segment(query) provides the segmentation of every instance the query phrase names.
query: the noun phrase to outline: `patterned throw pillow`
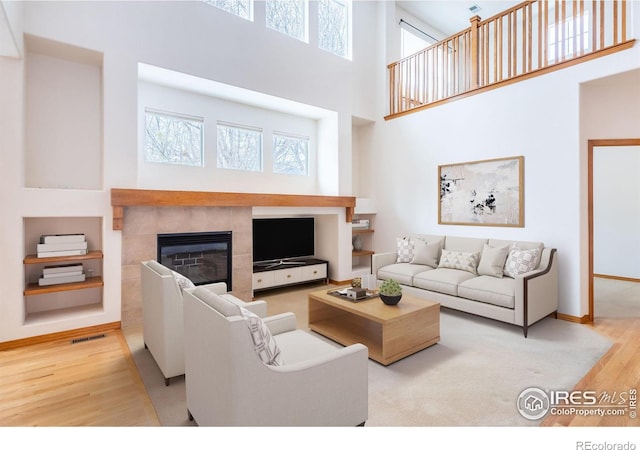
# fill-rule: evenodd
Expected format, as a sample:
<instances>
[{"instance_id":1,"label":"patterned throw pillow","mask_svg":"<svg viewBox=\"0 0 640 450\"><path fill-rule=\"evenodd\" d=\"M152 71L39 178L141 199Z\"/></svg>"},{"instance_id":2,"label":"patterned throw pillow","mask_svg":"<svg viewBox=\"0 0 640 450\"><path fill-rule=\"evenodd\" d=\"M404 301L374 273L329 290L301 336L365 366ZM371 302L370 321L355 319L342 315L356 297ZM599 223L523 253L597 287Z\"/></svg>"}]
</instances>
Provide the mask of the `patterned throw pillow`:
<instances>
[{"instance_id":1,"label":"patterned throw pillow","mask_svg":"<svg viewBox=\"0 0 640 450\"><path fill-rule=\"evenodd\" d=\"M397 263L409 263L413 260L415 244L412 238L403 237L405 238L397 238Z\"/></svg>"},{"instance_id":2,"label":"patterned throw pillow","mask_svg":"<svg viewBox=\"0 0 640 450\"><path fill-rule=\"evenodd\" d=\"M195 287L194 283L189 279L183 275L177 272L173 271L172 274L181 291L188 288L192 288Z\"/></svg>"},{"instance_id":3,"label":"patterned throw pillow","mask_svg":"<svg viewBox=\"0 0 640 450\"><path fill-rule=\"evenodd\" d=\"M252 312L243 307L239 307L242 316L247 324L254 344L254 347L261 361L267 365L280 366L284 363L281 356L281 351L273 338L269 329L261 318Z\"/></svg>"},{"instance_id":4,"label":"patterned throw pillow","mask_svg":"<svg viewBox=\"0 0 640 450\"><path fill-rule=\"evenodd\" d=\"M455 252L446 250L442 250L442 252L438 268L449 268L467 271L477 275L477 269L479 257L479 253Z\"/></svg>"},{"instance_id":5,"label":"patterned throw pillow","mask_svg":"<svg viewBox=\"0 0 640 450\"><path fill-rule=\"evenodd\" d=\"M538 262L538 257L540 253L541 249L537 248L527 250L523 250L514 244L509 252L504 268L504 275L514 278L518 275L534 270L537 266Z\"/></svg>"},{"instance_id":6,"label":"patterned throw pillow","mask_svg":"<svg viewBox=\"0 0 640 450\"><path fill-rule=\"evenodd\" d=\"M434 242L428 243L419 239L414 242L415 245L414 250L414 255L411 263L414 264L426 265L435 269L438 265L438 260L441 248L440 242Z\"/></svg>"}]
</instances>

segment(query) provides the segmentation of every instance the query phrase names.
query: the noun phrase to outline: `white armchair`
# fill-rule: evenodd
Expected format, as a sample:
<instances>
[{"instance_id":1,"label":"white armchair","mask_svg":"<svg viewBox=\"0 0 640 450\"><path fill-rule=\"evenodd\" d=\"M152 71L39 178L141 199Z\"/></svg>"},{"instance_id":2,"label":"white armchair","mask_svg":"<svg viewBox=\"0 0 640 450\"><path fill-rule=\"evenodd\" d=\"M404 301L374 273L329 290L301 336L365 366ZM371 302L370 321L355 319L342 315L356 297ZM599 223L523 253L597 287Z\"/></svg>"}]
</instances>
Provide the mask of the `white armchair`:
<instances>
[{"instance_id":1,"label":"white armchair","mask_svg":"<svg viewBox=\"0 0 640 450\"><path fill-rule=\"evenodd\" d=\"M296 322L294 313L274 315L263 320L280 350L283 361L282 365L268 365L259 358L248 325L238 309L223 305L205 290L198 288L185 290L184 298L186 394L188 414L199 426L350 426L363 425L368 416L368 350L362 343L340 348L306 331L296 330Z\"/></svg>"},{"instance_id":2,"label":"white armchair","mask_svg":"<svg viewBox=\"0 0 640 450\"><path fill-rule=\"evenodd\" d=\"M154 260L141 262L141 282L142 300L143 338L145 346L150 352L165 378L165 385L170 385L170 378L185 374L184 349L183 313L183 293L175 278L172 270ZM266 316L266 302L260 301L246 303L227 293L226 283L215 283L202 286L203 288L221 295L233 303L244 306L261 317Z\"/></svg>"}]
</instances>

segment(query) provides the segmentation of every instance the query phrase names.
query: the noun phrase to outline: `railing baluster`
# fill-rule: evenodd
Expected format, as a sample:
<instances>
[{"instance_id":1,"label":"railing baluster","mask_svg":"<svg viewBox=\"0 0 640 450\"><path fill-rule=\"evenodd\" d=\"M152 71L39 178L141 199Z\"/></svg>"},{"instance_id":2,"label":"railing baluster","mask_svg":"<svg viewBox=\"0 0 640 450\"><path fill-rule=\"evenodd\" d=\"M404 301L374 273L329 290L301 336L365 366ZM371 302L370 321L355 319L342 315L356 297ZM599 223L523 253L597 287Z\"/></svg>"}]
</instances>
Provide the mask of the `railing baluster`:
<instances>
[{"instance_id":1,"label":"railing baluster","mask_svg":"<svg viewBox=\"0 0 640 450\"><path fill-rule=\"evenodd\" d=\"M501 16L498 23L499 25L499 38L498 42L499 44L498 55L499 63L498 61L499 75L497 81L501 81L503 78L503 56L504 48L503 50L504 44L503 39L503 28L504 16Z\"/></svg>"},{"instance_id":2,"label":"railing baluster","mask_svg":"<svg viewBox=\"0 0 640 450\"><path fill-rule=\"evenodd\" d=\"M592 36L591 43L591 51L596 51L597 47L597 38L596 40L597 32L597 17L598 13L597 8L597 4L596 0L593 0L592 3L592 10L591 8L592 13L591 36Z\"/></svg>"},{"instance_id":3,"label":"railing baluster","mask_svg":"<svg viewBox=\"0 0 640 450\"><path fill-rule=\"evenodd\" d=\"M459 87L457 78L458 76L458 63L457 65L459 55L458 48L458 39L454 39L452 42L453 51L452 60L452 92L455 96L459 91L458 87Z\"/></svg>"},{"instance_id":4,"label":"railing baluster","mask_svg":"<svg viewBox=\"0 0 640 450\"><path fill-rule=\"evenodd\" d=\"M626 24L627 20L626 15L626 0L622 0L622 5L621 14L622 12L621 25L622 26L621 33L622 31L621 41L624 42L626 41Z\"/></svg>"},{"instance_id":5,"label":"railing baluster","mask_svg":"<svg viewBox=\"0 0 640 450\"><path fill-rule=\"evenodd\" d=\"M528 59L526 72L532 71L532 63L533 41L533 25L532 6L531 2L528 6L527 11L528 18L527 25L527 39L528 43L527 50L527 55Z\"/></svg>"},{"instance_id":6,"label":"railing baluster","mask_svg":"<svg viewBox=\"0 0 640 450\"><path fill-rule=\"evenodd\" d=\"M576 0L573 0L572 3L573 8L572 25L572 57L575 57L577 54L577 24L578 20L577 13L577 5Z\"/></svg>"},{"instance_id":7,"label":"railing baluster","mask_svg":"<svg viewBox=\"0 0 640 450\"><path fill-rule=\"evenodd\" d=\"M483 82L483 86L490 84L489 71L489 62L490 42L489 38L490 34L490 24L486 23L484 26L485 57L485 66L484 64L485 69Z\"/></svg>"},{"instance_id":8,"label":"railing baluster","mask_svg":"<svg viewBox=\"0 0 640 450\"><path fill-rule=\"evenodd\" d=\"M604 48L605 44L605 31L604 33L605 28L604 24L605 16L605 6L604 1L600 0L600 27L599 31L600 35L600 49Z\"/></svg>"},{"instance_id":9,"label":"railing baluster","mask_svg":"<svg viewBox=\"0 0 640 450\"><path fill-rule=\"evenodd\" d=\"M560 1L556 0L555 14L555 18L553 24L553 38L555 41L554 50L555 54L554 55L553 62L555 63L559 62L560 54L558 50L559 45L558 38L560 31L558 25L558 19L560 16Z\"/></svg>"},{"instance_id":10,"label":"railing baluster","mask_svg":"<svg viewBox=\"0 0 640 450\"><path fill-rule=\"evenodd\" d=\"M618 0L613 0L613 45L616 45L618 42Z\"/></svg>"},{"instance_id":11,"label":"railing baluster","mask_svg":"<svg viewBox=\"0 0 640 450\"><path fill-rule=\"evenodd\" d=\"M579 20L579 28L578 26L579 32L579 54L582 55L584 54L584 37L585 29L584 31L585 26L584 21L585 15L584 4L584 0L579 0L580 9Z\"/></svg>"},{"instance_id":12,"label":"railing baluster","mask_svg":"<svg viewBox=\"0 0 640 450\"><path fill-rule=\"evenodd\" d=\"M512 11L513 18L511 34L512 33L511 39L513 43L512 50L513 76L517 76L518 72L517 71L517 17L517 11Z\"/></svg>"},{"instance_id":13,"label":"railing baluster","mask_svg":"<svg viewBox=\"0 0 640 450\"><path fill-rule=\"evenodd\" d=\"M549 28L548 19L548 1L542 2L544 12L543 23L543 66L547 67L548 63L548 32Z\"/></svg>"}]
</instances>

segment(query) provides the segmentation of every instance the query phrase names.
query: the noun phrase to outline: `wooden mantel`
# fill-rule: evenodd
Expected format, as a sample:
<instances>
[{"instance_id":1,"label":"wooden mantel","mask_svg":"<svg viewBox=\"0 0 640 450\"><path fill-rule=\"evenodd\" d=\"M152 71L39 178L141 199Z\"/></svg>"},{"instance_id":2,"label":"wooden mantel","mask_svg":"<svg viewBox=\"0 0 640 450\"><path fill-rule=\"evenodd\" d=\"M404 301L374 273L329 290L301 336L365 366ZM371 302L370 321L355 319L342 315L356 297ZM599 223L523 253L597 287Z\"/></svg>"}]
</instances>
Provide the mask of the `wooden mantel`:
<instances>
[{"instance_id":1,"label":"wooden mantel","mask_svg":"<svg viewBox=\"0 0 640 450\"><path fill-rule=\"evenodd\" d=\"M113 208L113 230L123 230L124 207L133 206L210 206L227 207L231 206L242 207L248 206L275 207L346 207L346 221L351 223L354 213L356 198L349 196L329 196L274 194L243 193L192 191L143 190L139 189L121 189L113 188L111 192L111 204Z\"/></svg>"}]
</instances>

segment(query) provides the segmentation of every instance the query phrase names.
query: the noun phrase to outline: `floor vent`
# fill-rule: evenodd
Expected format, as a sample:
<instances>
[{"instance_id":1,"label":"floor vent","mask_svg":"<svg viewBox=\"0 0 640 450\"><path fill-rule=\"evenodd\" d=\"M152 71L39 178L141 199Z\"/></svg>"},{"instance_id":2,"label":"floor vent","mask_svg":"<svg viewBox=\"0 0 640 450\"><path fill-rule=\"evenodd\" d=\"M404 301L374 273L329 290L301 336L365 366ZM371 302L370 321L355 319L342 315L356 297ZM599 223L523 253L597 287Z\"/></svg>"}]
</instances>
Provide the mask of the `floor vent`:
<instances>
[{"instance_id":1,"label":"floor vent","mask_svg":"<svg viewBox=\"0 0 640 450\"><path fill-rule=\"evenodd\" d=\"M91 341L92 340L104 338L106 337L106 334L98 334L100 335L95 335L87 337L77 338L72 340L71 343L74 344L81 342Z\"/></svg>"}]
</instances>

